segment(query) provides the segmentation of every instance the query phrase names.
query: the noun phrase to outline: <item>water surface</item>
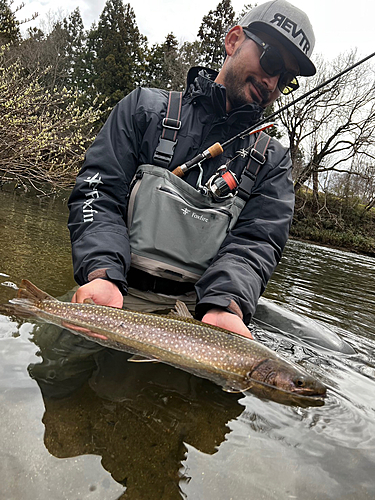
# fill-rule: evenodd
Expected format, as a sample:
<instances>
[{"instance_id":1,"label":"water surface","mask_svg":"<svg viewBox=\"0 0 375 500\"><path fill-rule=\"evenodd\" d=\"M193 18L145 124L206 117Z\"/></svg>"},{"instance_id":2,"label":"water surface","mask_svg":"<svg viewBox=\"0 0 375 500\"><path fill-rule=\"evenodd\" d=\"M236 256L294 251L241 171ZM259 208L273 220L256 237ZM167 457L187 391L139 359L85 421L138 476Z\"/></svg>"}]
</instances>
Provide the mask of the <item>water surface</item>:
<instances>
[{"instance_id":1,"label":"water surface","mask_svg":"<svg viewBox=\"0 0 375 500\"><path fill-rule=\"evenodd\" d=\"M253 327L258 340L304 367L328 386L328 396L324 406L305 408L282 405L253 396L227 394L213 384L164 365L127 363L125 353L102 349L54 326L19 322L0 314L0 461L1 499L146 499L242 500L253 499L375 499L375 307L375 262L373 258L291 240L264 296L289 309L329 327L355 349L355 354L346 355L311 346L292 338ZM74 285L66 225L67 211L62 200L42 200L0 192L0 304L15 295L14 286L26 277L54 296L61 296Z\"/></svg>"}]
</instances>

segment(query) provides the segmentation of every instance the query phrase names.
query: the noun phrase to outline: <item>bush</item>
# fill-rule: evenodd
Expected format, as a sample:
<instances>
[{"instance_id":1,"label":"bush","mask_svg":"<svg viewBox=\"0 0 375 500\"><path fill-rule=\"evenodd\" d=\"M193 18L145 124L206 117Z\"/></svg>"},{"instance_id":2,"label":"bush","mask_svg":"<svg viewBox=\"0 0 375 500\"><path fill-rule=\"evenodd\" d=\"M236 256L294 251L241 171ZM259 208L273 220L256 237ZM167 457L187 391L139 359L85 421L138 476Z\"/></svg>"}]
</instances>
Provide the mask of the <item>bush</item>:
<instances>
[{"instance_id":1,"label":"bush","mask_svg":"<svg viewBox=\"0 0 375 500\"><path fill-rule=\"evenodd\" d=\"M359 203L358 199L344 199L328 194L319 194L318 209L311 193L299 191L296 198L296 207L290 234L294 237L328 245L352 250L375 256L375 210L366 210L364 206Z\"/></svg>"},{"instance_id":2,"label":"bush","mask_svg":"<svg viewBox=\"0 0 375 500\"><path fill-rule=\"evenodd\" d=\"M40 190L44 189L43 184L47 183L47 190L52 191L72 185L87 148L95 137L95 124L101 119L101 112L91 107L83 110L78 103L80 98L79 93L65 89L50 92L40 83L48 70L35 69L33 73L26 73L17 59L7 63L7 47L1 47L0 53L0 184L14 180L25 187L33 186Z\"/></svg>"}]
</instances>

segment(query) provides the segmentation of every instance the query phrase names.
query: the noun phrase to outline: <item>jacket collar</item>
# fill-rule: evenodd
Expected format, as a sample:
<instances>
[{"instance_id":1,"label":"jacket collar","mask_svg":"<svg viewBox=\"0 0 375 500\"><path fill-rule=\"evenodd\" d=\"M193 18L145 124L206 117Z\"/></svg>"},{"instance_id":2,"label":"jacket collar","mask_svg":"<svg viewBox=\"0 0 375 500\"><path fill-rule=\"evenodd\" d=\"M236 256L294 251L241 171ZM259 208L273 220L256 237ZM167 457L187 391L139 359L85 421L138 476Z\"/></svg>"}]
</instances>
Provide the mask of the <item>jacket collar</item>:
<instances>
[{"instance_id":1,"label":"jacket collar","mask_svg":"<svg viewBox=\"0 0 375 500\"><path fill-rule=\"evenodd\" d=\"M185 97L190 101L198 99L205 108L207 112L214 113L219 116L228 118L228 121L235 123L239 121L247 124L254 123L262 118L264 111L258 104L254 103L247 104L239 108L234 109L228 115L226 111L226 91L224 86L215 82L218 73L210 68L194 67L189 70L187 77L187 87L185 93Z\"/></svg>"}]
</instances>

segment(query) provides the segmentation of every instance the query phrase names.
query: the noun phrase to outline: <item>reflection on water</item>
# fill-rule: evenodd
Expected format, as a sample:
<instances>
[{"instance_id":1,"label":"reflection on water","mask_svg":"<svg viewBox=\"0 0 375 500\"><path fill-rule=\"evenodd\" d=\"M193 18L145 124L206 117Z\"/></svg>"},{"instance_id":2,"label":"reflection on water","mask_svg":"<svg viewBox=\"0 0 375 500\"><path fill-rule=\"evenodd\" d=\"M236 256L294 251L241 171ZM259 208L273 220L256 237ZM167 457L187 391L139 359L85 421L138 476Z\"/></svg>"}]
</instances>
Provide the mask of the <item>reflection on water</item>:
<instances>
[{"instance_id":1,"label":"reflection on water","mask_svg":"<svg viewBox=\"0 0 375 500\"><path fill-rule=\"evenodd\" d=\"M325 406L305 408L282 405L253 396L228 394L209 382L164 365L127 363L127 354L102 348L51 325L22 324L0 314L0 437L2 444L0 455L1 499L53 499L79 498L102 499L250 499L367 499L375 497L375 397L374 259L332 249L291 241L265 295L280 304L330 327L354 348L355 354L342 354L303 344L296 339L255 327L255 334L260 341L304 367L328 386L328 397ZM26 277L53 295L60 295L73 286L65 205L58 200L36 200L0 193L0 283L0 304L14 296L13 284Z\"/></svg>"},{"instance_id":2,"label":"reflection on water","mask_svg":"<svg viewBox=\"0 0 375 500\"><path fill-rule=\"evenodd\" d=\"M267 297L286 303L295 311L349 331L375 339L375 310L374 306L375 296L374 278L375 274L375 262L374 258L314 245L310 245L296 241L291 241L279 267L267 289Z\"/></svg>"},{"instance_id":3,"label":"reflection on water","mask_svg":"<svg viewBox=\"0 0 375 500\"><path fill-rule=\"evenodd\" d=\"M10 276L12 282L19 284L22 278L26 276L32 281L37 282L40 288L49 290L52 295L57 296L74 285L67 221L68 211L65 201L51 198L39 199L34 196L20 196L14 193L0 192L0 273ZM0 292L0 299L3 299L5 292L3 288ZM15 295L8 292L7 297Z\"/></svg>"},{"instance_id":4,"label":"reflection on water","mask_svg":"<svg viewBox=\"0 0 375 500\"><path fill-rule=\"evenodd\" d=\"M127 363L128 354L103 348L55 327L44 325L34 331L34 342L41 338L43 363L29 366L31 376L36 379L41 389L45 406L43 421L45 428L44 442L49 452L56 457L63 458L93 453L102 457L102 465L118 483L128 487L124 498L180 498L179 483L188 479L180 473L181 463L186 455L186 442L207 454L214 454L229 431L228 422L241 414L244 407L238 404L239 396L227 395L219 388L212 384L165 365ZM52 344L46 345L46 337L53 340Z\"/></svg>"}]
</instances>

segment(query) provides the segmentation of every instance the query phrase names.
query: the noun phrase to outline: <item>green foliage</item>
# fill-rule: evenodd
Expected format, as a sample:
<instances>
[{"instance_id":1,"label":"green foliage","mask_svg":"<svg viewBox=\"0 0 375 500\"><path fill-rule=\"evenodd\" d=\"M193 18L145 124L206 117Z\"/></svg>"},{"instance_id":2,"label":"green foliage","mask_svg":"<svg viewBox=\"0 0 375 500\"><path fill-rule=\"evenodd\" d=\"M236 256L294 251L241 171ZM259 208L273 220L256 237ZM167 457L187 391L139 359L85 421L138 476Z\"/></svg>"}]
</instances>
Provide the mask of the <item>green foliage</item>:
<instances>
[{"instance_id":1,"label":"green foliage","mask_svg":"<svg viewBox=\"0 0 375 500\"><path fill-rule=\"evenodd\" d=\"M257 3L253 4L245 4L243 8L237 17L235 18L234 23L235 24L239 22L245 14L247 14L249 11L257 6Z\"/></svg>"},{"instance_id":2,"label":"green foliage","mask_svg":"<svg viewBox=\"0 0 375 500\"><path fill-rule=\"evenodd\" d=\"M111 108L123 97L144 81L146 44L147 38L140 34L136 22L134 12L130 4L123 5L122 0L107 0L97 26L89 32L87 47L87 91L94 97L99 94L99 100L106 101Z\"/></svg>"},{"instance_id":3,"label":"green foliage","mask_svg":"<svg viewBox=\"0 0 375 500\"><path fill-rule=\"evenodd\" d=\"M62 26L65 32L66 45L65 48L65 56L68 62L69 60L68 69L67 81L66 84L70 87L84 89L83 85L86 80L85 48L86 42L86 34L80 12L78 6L68 17L63 20Z\"/></svg>"},{"instance_id":4,"label":"green foliage","mask_svg":"<svg viewBox=\"0 0 375 500\"><path fill-rule=\"evenodd\" d=\"M210 10L208 14L203 17L201 25L198 32L198 36L201 42L200 52L201 54L201 64L209 66L214 69L219 69L223 63L225 58L224 39L227 31L231 28L234 23L235 14L230 0L222 0L217 6L215 10Z\"/></svg>"},{"instance_id":5,"label":"green foliage","mask_svg":"<svg viewBox=\"0 0 375 500\"><path fill-rule=\"evenodd\" d=\"M152 87L160 88L168 90L183 90L185 83L185 76L186 68L180 51L178 42L175 36L171 33L170 33L163 44L155 44L151 49L148 56L148 62L147 73L148 77L147 86Z\"/></svg>"},{"instance_id":6,"label":"green foliage","mask_svg":"<svg viewBox=\"0 0 375 500\"><path fill-rule=\"evenodd\" d=\"M7 0L0 0L0 44L12 44L18 42L20 39L20 32L19 23L16 18L15 15L11 9Z\"/></svg>"},{"instance_id":7,"label":"green foliage","mask_svg":"<svg viewBox=\"0 0 375 500\"><path fill-rule=\"evenodd\" d=\"M199 65L201 54L201 46L200 41L196 40L193 42L184 42L179 49L180 53L181 60L184 61L186 68L188 69ZM186 77L186 71L185 74Z\"/></svg>"}]
</instances>

